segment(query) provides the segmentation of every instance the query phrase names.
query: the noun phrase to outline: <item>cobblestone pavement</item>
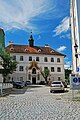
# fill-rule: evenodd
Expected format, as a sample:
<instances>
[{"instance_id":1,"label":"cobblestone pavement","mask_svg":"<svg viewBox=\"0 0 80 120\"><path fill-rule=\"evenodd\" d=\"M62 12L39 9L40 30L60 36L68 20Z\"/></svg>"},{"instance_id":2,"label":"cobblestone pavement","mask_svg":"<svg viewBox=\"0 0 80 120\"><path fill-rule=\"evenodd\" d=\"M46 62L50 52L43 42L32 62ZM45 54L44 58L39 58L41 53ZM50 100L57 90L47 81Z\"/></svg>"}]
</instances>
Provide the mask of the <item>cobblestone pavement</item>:
<instances>
[{"instance_id":1,"label":"cobblestone pavement","mask_svg":"<svg viewBox=\"0 0 80 120\"><path fill-rule=\"evenodd\" d=\"M0 120L80 120L80 102L73 101L65 98L64 96L68 95L68 93L50 93L49 91L49 87L41 86L43 87L28 88L26 92L23 94L10 94L9 96L1 97L0 98Z\"/></svg>"}]
</instances>

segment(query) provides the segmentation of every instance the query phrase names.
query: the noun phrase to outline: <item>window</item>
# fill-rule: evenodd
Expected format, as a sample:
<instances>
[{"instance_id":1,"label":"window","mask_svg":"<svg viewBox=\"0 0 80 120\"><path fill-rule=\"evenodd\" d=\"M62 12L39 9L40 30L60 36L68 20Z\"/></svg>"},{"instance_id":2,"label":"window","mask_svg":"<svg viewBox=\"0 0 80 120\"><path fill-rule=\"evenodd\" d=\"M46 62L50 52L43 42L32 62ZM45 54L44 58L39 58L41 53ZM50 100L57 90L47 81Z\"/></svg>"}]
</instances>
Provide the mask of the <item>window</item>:
<instances>
[{"instance_id":1,"label":"window","mask_svg":"<svg viewBox=\"0 0 80 120\"><path fill-rule=\"evenodd\" d=\"M29 50L27 48L23 51L27 52Z\"/></svg>"},{"instance_id":2,"label":"window","mask_svg":"<svg viewBox=\"0 0 80 120\"><path fill-rule=\"evenodd\" d=\"M57 69L57 72L61 72L61 68L59 66Z\"/></svg>"},{"instance_id":3,"label":"window","mask_svg":"<svg viewBox=\"0 0 80 120\"><path fill-rule=\"evenodd\" d=\"M38 52L41 52L41 49L38 49Z\"/></svg>"},{"instance_id":4,"label":"window","mask_svg":"<svg viewBox=\"0 0 80 120\"><path fill-rule=\"evenodd\" d=\"M12 47L11 46L10 51L13 51L15 49Z\"/></svg>"},{"instance_id":5,"label":"window","mask_svg":"<svg viewBox=\"0 0 80 120\"><path fill-rule=\"evenodd\" d=\"M57 58L57 62L60 62L60 58Z\"/></svg>"},{"instance_id":6,"label":"window","mask_svg":"<svg viewBox=\"0 0 80 120\"><path fill-rule=\"evenodd\" d=\"M44 57L44 62L48 62L47 57Z\"/></svg>"},{"instance_id":7,"label":"window","mask_svg":"<svg viewBox=\"0 0 80 120\"><path fill-rule=\"evenodd\" d=\"M23 66L19 66L19 71L23 71Z\"/></svg>"},{"instance_id":8,"label":"window","mask_svg":"<svg viewBox=\"0 0 80 120\"><path fill-rule=\"evenodd\" d=\"M60 76L59 78L58 76L58 80L61 80Z\"/></svg>"},{"instance_id":9,"label":"window","mask_svg":"<svg viewBox=\"0 0 80 120\"><path fill-rule=\"evenodd\" d=\"M39 61L39 57L36 57L36 61Z\"/></svg>"},{"instance_id":10,"label":"window","mask_svg":"<svg viewBox=\"0 0 80 120\"><path fill-rule=\"evenodd\" d=\"M36 69L34 67L32 70L32 74L36 74Z\"/></svg>"},{"instance_id":11,"label":"window","mask_svg":"<svg viewBox=\"0 0 80 120\"><path fill-rule=\"evenodd\" d=\"M29 57L29 61L32 61L32 57L30 55Z\"/></svg>"},{"instance_id":12,"label":"window","mask_svg":"<svg viewBox=\"0 0 80 120\"><path fill-rule=\"evenodd\" d=\"M54 62L54 58L51 58L51 62Z\"/></svg>"},{"instance_id":13,"label":"window","mask_svg":"<svg viewBox=\"0 0 80 120\"><path fill-rule=\"evenodd\" d=\"M13 56L12 59L15 60L16 60L16 56Z\"/></svg>"},{"instance_id":14,"label":"window","mask_svg":"<svg viewBox=\"0 0 80 120\"><path fill-rule=\"evenodd\" d=\"M54 72L54 67L51 67L51 72Z\"/></svg>"},{"instance_id":15,"label":"window","mask_svg":"<svg viewBox=\"0 0 80 120\"><path fill-rule=\"evenodd\" d=\"M20 56L20 61L23 61L23 56Z\"/></svg>"},{"instance_id":16,"label":"window","mask_svg":"<svg viewBox=\"0 0 80 120\"><path fill-rule=\"evenodd\" d=\"M53 51L52 49L50 53L54 53L54 49Z\"/></svg>"},{"instance_id":17,"label":"window","mask_svg":"<svg viewBox=\"0 0 80 120\"><path fill-rule=\"evenodd\" d=\"M48 69L48 67L44 67L44 71L46 69Z\"/></svg>"},{"instance_id":18,"label":"window","mask_svg":"<svg viewBox=\"0 0 80 120\"><path fill-rule=\"evenodd\" d=\"M20 81L23 81L23 77L20 77Z\"/></svg>"}]
</instances>

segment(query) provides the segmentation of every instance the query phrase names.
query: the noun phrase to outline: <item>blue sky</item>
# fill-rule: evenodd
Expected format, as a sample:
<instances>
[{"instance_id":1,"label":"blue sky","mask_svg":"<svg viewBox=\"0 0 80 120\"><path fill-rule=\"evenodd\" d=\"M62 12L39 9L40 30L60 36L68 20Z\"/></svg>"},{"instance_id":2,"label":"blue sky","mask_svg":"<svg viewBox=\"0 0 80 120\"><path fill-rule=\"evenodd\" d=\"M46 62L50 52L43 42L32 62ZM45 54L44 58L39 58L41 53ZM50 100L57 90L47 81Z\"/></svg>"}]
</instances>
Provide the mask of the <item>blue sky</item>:
<instances>
[{"instance_id":1,"label":"blue sky","mask_svg":"<svg viewBox=\"0 0 80 120\"><path fill-rule=\"evenodd\" d=\"M69 1L71 0L0 0L0 27L4 29L5 33L5 46L7 46L9 41L11 41L15 43L16 44L27 44L28 46L28 41L31 30L32 30L33 36L35 41L35 45L41 46L45 46L45 44L50 44L50 47L66 55L65 62L65 64L72 64L71 45L70 33L69 26L69 21L70 11L69 9L70 5Z\"/></svg>"}]
</instances>

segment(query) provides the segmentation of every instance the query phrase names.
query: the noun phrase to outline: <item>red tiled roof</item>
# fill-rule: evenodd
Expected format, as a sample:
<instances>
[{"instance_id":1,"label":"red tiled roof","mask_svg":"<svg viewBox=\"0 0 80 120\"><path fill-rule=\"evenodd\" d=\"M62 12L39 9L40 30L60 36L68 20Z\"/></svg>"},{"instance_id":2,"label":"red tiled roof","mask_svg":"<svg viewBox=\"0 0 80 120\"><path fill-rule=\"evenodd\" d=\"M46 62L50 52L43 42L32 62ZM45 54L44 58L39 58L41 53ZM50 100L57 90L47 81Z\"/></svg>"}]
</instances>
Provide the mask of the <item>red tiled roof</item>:
<instances>
[{"instance_id":1,"label":"red tiled roof","mask_svg":"<svg viewBox=\"0 0 80 120\"><path fill-rule=\"evenodd\" d=\"M27 45L22 45L10 44L10 45L6 47L6 51L12 53L20 53L33 54L40 54L53 55L58 55L65 56L65 55L60 53L49 47L35 46L31 47Z\"/></svg>"}]
</instances>

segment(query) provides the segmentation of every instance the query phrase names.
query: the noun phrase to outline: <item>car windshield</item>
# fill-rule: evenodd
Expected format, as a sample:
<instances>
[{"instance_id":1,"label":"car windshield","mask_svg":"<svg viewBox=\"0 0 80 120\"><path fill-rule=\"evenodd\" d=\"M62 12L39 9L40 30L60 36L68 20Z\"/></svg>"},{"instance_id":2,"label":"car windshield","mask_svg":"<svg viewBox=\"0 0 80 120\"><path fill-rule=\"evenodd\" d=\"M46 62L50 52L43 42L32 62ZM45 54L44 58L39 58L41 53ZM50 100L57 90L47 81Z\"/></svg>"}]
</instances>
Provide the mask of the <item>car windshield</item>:
<instances>
[{"instance_id":1,"label":"car windshield","mask_svg":"<svg viewBox=\"0 0 80 120\"><path fill-rule=\"evenodd\" d=\"M61 84L61 82L54 82L51 84Z\"/></svg>"}]
</instances>

